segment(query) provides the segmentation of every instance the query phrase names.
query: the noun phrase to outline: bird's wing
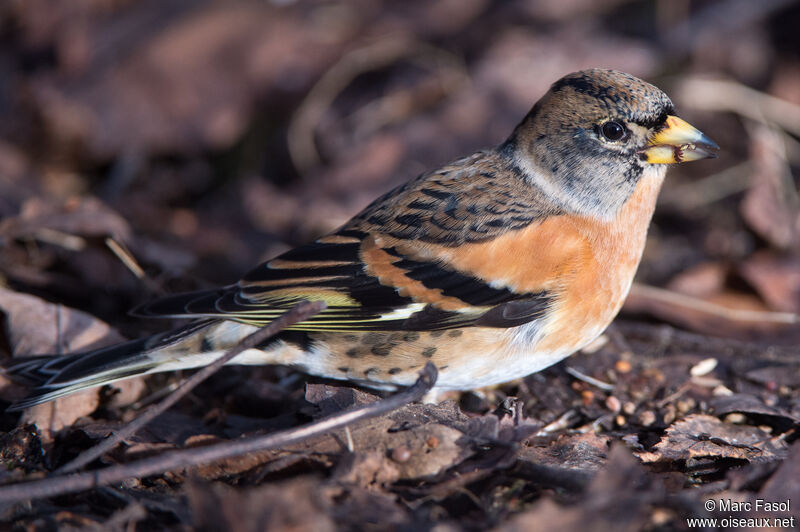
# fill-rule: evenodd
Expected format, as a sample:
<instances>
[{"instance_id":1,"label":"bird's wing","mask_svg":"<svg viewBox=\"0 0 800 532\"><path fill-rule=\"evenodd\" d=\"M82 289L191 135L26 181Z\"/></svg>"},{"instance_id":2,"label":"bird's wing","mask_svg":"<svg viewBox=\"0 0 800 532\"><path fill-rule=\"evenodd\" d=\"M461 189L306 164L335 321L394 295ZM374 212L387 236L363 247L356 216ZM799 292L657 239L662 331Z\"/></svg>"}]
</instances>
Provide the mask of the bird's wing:
<instances>
[{"instance_id":1,"label":"bird's wing","mask_svg":"<svg viewBox=\"0 0 800 532\"><path fill-rule=\"evenodd\" d=\"M398 239L454 247L468 243L485 242L511 231L519 230L551 215L561 214L560 210L535 187L525 182L520 169L508 158L494 152L481 152L447 165L436 171L421 176L393 190L376 200L346 225L369 232L376 231Z\"/></svg>"},{"instance_id":2,"label":"bird's wing","mask_svg":"<svg viewBox=\"0 0 800 532\"><path fill-rule=\"evenodd\" d=\"M485 246L501 235L531 227L553 210L533 194L515 193L508 177L497 177L497 169L485 162L485 154L478 161L467 159L404 185L378 200L340 230L313 243L289 251L252 270L237 284L216 290L172 296L140 307L135 313L148 316L192 317L217 317L260 325L272 320L302 299L326 301L327 310L292 328L307 331L378 330L435 330L477 325L500 327L516 326L539 318L553 299L547 289L518 291L453 266L445 255L466 247Z\"/></svg>"}]
</instances>

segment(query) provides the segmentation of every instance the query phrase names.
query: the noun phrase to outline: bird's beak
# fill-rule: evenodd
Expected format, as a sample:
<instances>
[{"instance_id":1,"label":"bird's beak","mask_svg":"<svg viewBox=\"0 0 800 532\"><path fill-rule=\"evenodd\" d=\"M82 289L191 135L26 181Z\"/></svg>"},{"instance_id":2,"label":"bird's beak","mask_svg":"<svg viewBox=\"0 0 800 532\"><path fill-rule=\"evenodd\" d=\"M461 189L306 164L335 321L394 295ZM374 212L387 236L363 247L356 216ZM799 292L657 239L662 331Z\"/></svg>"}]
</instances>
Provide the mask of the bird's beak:
<instances>
[{"instance_id":1,"label":"bird's beak","mask_svg":"<svg viewBox=\"0 0 800 532\"><path fill-rule=\"evenodd\" d=\"M718 150L719 146L705 134L678 117L668 115L664 127L653 134L649 140L648 146L639 152L644 161L653 164L668 164L685 162L708 158L715 158L716 154L713 150Z\"/></svg>"}]
</instances>

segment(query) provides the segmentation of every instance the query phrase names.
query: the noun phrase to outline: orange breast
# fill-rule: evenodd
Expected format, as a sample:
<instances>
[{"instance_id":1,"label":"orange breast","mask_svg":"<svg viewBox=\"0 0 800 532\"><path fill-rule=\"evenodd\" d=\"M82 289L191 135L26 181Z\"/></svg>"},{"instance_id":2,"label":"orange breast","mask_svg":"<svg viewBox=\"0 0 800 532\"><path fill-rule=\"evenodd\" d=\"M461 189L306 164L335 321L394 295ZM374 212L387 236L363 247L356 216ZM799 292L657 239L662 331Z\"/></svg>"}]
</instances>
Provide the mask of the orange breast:
<instances>
[{"instance_id":1,"label":"orange breast","mask_svg":"<svg viewBox=\"0 0 800 532\"><path fill-rule=\"evenodd\" d=\"M663 179L663 170L642 177L635 191L612 220L573 216L554 216L520 231L508 233L489 242L470 244L454 249L441 248L436 251L457 269L471 272L486 280L491 280L522 292L548 291L557 295L553 311L545 326L546 330L538 349L545 350L573 347L577 349L598 335L610 322L622 306L641 258L648 228Z\"/></svg>"}]
</instances>

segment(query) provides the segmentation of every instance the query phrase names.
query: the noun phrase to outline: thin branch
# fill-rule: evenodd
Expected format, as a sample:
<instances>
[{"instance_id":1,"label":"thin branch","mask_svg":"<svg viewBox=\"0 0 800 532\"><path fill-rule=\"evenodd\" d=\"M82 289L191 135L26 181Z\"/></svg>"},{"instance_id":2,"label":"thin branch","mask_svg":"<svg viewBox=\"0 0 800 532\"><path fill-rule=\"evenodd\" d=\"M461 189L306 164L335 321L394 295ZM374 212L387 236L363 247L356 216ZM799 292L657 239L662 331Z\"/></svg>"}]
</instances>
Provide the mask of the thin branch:
<instances>
[{"instance_id":1,"label":"thin branch","mask_svg":"<svg viewBox=\"0 0 800 532\"><path fill-rule=\"evenodd\" d=\"M761 311L731 308L680 293L652 286L634 283L631 288L630 295L676 307L688 308L732 322L767 323L784 324L782 325L796 324L800 319L796 313L784 312Z\"/></svg>"},{"instance_id":2,"label":"thin branch","mask_svg":"<svg viewBox=\"0 0 800 532\"><path fill-rule=\"evenodd\" d=\"M39 480L0 486L0 503L12 503L73 493L119 482L132 478L139 478L238 456L282 447L344 427L356 422L385 414L412 402L420 400L435 384L438 374L435 366L429 361L421 372L417 381L410 387L388 398L328 417L308 425L272 434L241 439L208 446L171 451L155 457L87 472L62 474Z\"/></svg>"},{"instance_id":3,"label":"thin branch","mask_svg":"<svg viewBox=\"0 0 800 532\"><path fill-rule=\"evenodd\" d=\"M285 313L265 326L252 333L212 363L206 366L181 383L173 392L162 401L150 407L135 419L95 446L85 451L56 471L56 473L66 473L78 470L103 455L114 447L132 436L158 416L176 403L198 385L216 372L224 365L246 350L254 348L276 334L290 326L306 320L324 309L326 303L319 301L314 302L302 301Z\"/></svg>"},{"instance_id":4,"label":"thin branch","mask_svg":"<svg viewBox=\"0 0 800 532\"><path fill-rule=\"evenodd\" d=\"M575 368L570 366L566 366L565 371L570 375L577 379L585 382L596 387L609 392L614 390L614 385L605 382L590 376L580 371Z\"/></svg>"},{"instance_id":5,"label":"thin branch","mask_svg":"<svg viewBox=\"0 0 800 532\"><path fill-rule=\"evenodd\" d=\"M708 111L728 111L761 123L776 125L782 129L795 135L800 135L800 105L770 95L750 88L735 81L689 77L678 87L679 99L683 104L691 107Z\"/></svg>"}]
</instances>

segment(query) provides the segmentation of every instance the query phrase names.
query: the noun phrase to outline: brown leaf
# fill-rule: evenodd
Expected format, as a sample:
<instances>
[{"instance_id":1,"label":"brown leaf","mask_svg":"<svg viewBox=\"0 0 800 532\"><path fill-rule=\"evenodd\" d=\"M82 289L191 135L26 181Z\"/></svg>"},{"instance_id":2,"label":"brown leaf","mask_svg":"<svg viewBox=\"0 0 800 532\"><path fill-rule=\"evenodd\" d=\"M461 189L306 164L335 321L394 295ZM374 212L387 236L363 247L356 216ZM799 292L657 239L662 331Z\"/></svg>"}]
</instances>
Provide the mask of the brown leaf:
<instances>
[{"instance_id":1,"label":"brown leaf","mask_svg":"<svg viewBox=\"0 0 800 532\"><path fill-rule=\"evenodd\" d=\"M785 154L781 153L780 148L783 144L779 134L765 126L754 125L751 144L751 161L754 166L752 186L746 195L741 205L742 215L750 227L763 238L779 249L788 249L798 244L798 208L797 195L788 167Z\"/></svg>"},{"instance_id":2,"label":"brown leaf","mask_svg":"<svg viewBox=\"0 0 800 532\"><path fill-rule=\"evenodd\" d=\"M0 288L0 309L5 315L6 333L10 341L13 355L19 357L32 355L66 353L100 347L122 341L122 337L105 323L85 313L59 305L48 303L36 297ZM23 416L23 422L35 423L40 430L43 440L49 441L55 432L74 423L77 419L94 411L99 404L98 389L92 389L27 409ZM142 379L132 379L112 385L124 391L123 395L129 399L136 399L143 389ZM3 393L10 384L3 376Z\"/></svg>"},{"instance_id":3,"label":"brown leaf","mask_svg":"<svg viewBox=\"0 0 800 532\"><path fill-rule=\"evenodd\" d=\"M11 344L13 356L20 357L52 353L63 353L109 345L123 340L121 336L105 323L83 312L47 302L37 297L12 291L4 288L0 288L0 308L6 316L6 330Z\"/></svg>"},{"instance_id":4,"label":"brown leaf","mask_svg":"<svg viewBox=\"0 0 800 532\"><path fill-rule=\"evenodd\" d=\"M347 455L340 461L334 477L339 483L356 485L368 489L378 489L390 485L398 480L401 476L396 463L380 451L366 451Z\"/></svg>"},{"instance_id":5,"label":"brown leaf","mask_svg":"<svg viewBox=\"0 0 800 532\"><path fill-rule=\"evenodd\" d=\"M770 386L788 386L795 387L800 386L800 365L787 366L785 365L770 365L761 368L750 370L745 375L747 379Z\"/></svg>"},{"instance_id":6,"label":"brown leaf","mask_svg":"<svg viewBox=\"0 0 800 532\"><path fill-rule=\"evenodd\" d=\"M655 445L653 452L639 453L638 456L645 462L656 462L682 460L704 457L741 459L753 462L773 461L785 457L787 448L783 439L774 439L767 433L755 427L724 423L715 417L696 413L670 425L659 443Z\"/></svg>"},{"instance_id":7,"label":"brown leaf","mask_svg":"<svg viewBox=\"0 0 800 532\"><path fill-rule=\"evenodd\" d=\"M549 497L536 503L531 509L516 516L496 530L507 532L566 530L582 530L588 527L594 531L630 531L641 530L647 522L649 515L648 503L663 498L663 488L654 483L623 445L615 445L611 449L607 463L594 479L584 497L565 506L556 503Z\"/></svg>"},{"instance_id":8,"label":"brown leaf","mask_svg":"<svg viewBox=\"0 0 800 532\"><path fill-rule=\"evenodd\" d=\"M594 471L600 469L606 462L610 440L607 436L597 434L593 432L587 433L576 433L560 434L556 440L546 445L540 442L535 438L531 439L531 446L522 448L518 454L521 459L529 460L539 464L570 468L585 471Z\"/></svg>"},{"instance_id":9,"label":"brown leaf","mask_svg":"<svg viewBox=\"0 0 800 532\"><path fill-rule=\"evenodd\" d=\"M793 502L800 500L800 445L795 444L790 448L787 456L774 475L764 484L759 493L760 498L769 501L779 501L792 500L792 507L793 514L800 517L799 511Z\"/></svg>"},{"instance_id":10,"label":"brown leaf","mask_svg":"<svg viewBox=\"0 0 800 532\"><path fill-rule=\"evenodd\" d=\"M475 454L469 439L464 437L465 426L452 417L452 402L439 405L427 405L413 404L400 409L385 417L357 424L349 428L353 453L373 453L392 461L401 479L425 478L435 476ZM348 439L346 431L338 431L333 434L323 436L289 446L284 450L314 454L339 454L347 449ZM404 449L401 459L395 451L399 449Z\"/></svg>"},{"instance_id":11,"label":"brown leaf","mask_svg":"<svg viewBox=\"0 0 800 532\"><path fill-rule=\"evenodd\" d=\"M319 416L326 416L350 408L370 403L380 399L377 395L342 384L329 384L307 383L306 388L305 399L309 402L317 406L319 410Z\"/></svg>"},{"instance_id":12,"label":"brown leaf","mask_svg":"<svg viewBox=\"0 0 800 532\"><path fill-rule=\"evenodd\" d=\"M48 131L61 141L84 145L95 158L108 159L120 153L134 151L142 153L192 151L198 148L224 149L241 136L251 117L257 98L263 98L268 89L278 90L309 85L318 71L332 58L346 34L334 28L324 31L313 22L301 20L291 9L279 9L264 3L249 3L226 5L212 3L172 12L166 7L159 23L118 43L113 67L91 63L87 67L87 74L66 83L58 78L39 78L33 85L34 104L41 114ZM90 35L90 39L100 39L101 35Z\"/></svg>"},{"instance_id":13,"label":"brown leaf","mask_svg":"<svg viewBox=\"0 0 800 532\"><path fill-rule=\"evenodd\" d=\"M789 312L800 312L800 255L779 255L770 251L763 251L755 254L743 262L739 267L740 273L758 292L765 301L774 309Z\"/></svg>"},{"instance_id":14,"label":"brown leaf","mask_svg":"<svg viewBox=\"0 0 800 532\"><path fill-rule=\"evenodd\" d=\"M265 530L284 530L318 532L334 531L336 527L332 520L326 513L325 502L319 492L319 480L305 477L288 481L250 489L235 489L219 484L210 485L193 483L187 486L187 492L194 520L194 528L202 531L259 532Z\"/></svg>"},{"instance_id":15,"label":"brown leaf","mask_svg":"<svg viewBox=\"0 0 800 532\"><path fill-rule=\"evenodd\" d=\"M792 423L800 421L797 417L785 409L765 404L763 400L753 395L745 394L736 394L718 397L713 398L710 402L710 407L715 415L721 417L727 414L735 412L758 416L764 416L777 418L781 418L787 422ZM785 372L787 368L779 368ZM800 386L800 380L795 384Z\"/></svg>"},{"instance_id":16,"label":"brown leaf","mask_svg":"<svg viewBox=\"0 0 800 532\"><path fill-rule=\"evenodd\" d=\"M673 278L666 287L670 290L673 290L677 292L695 297L705 297L712 296L719 293L724 290L725 280L728 273L728 268L720 262L706 262L694 266L683 271Z\"/></svg>"},{"instance_id":17,"label":"brown leaf","mask_svg":"<svg viewBox=\"0 0 800 532\"><path fill-rule=\"evenodd\" d=\"M788 341L792 341L797 332L796 323L792 322L786 314L774 315L758 297L748 294L727 289L699 298L650 286L634 283L624 305L624 310L628 312L645 313L666 321L700 333L749 340L767 337L772 340L779 335L785 335Z\"/></svg>"},{"instance_id":18,"label":"brown leaf","mask_svg":"<svg viewBox=\"0 0 800 532\"><path fill-rule=\"evenodd\" d=\"M36 197L26 201L19 216L0 221L0 234L8 238L37 239L54 242L61 235L92 237L102 237L109 236L121 241L130 241L132 232L127 221L97 198L85 196L83 197L73 197L63 202L57 202ZM63 246L69 248L76 247L67 242Z\"/></svg>"}]
</instances>

